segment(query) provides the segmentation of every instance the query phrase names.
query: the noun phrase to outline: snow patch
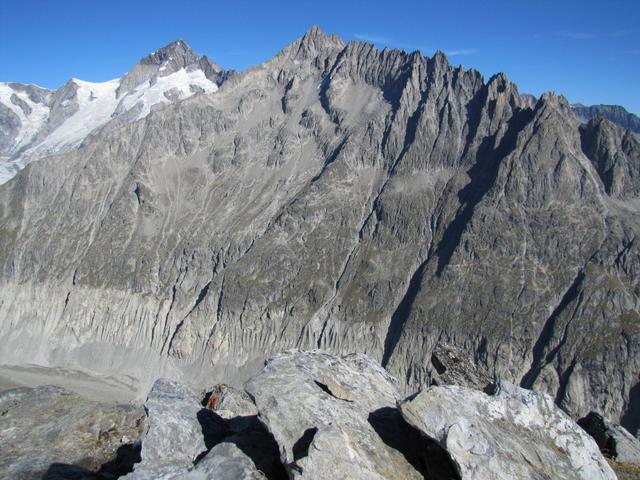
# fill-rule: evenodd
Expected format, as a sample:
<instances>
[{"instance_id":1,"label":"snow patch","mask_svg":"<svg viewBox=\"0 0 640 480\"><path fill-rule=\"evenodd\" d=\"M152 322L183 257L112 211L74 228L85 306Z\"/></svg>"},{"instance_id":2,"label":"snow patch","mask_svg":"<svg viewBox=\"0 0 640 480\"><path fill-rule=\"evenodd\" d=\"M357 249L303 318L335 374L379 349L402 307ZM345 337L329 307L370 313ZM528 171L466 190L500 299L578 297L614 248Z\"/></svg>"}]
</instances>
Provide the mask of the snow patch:
<instances>
[{"instance_id":1,"label":"snow patch","mask_svg":"<svg viewBox=\"0 0 640 480\"><path fill-rule=\"evenodd\" d=\"M0 83L0 102L10 109L14 113L18 116L21 126L19 131L14 141L12 150L14 151L29 143L36 135L45 123L50 111L49 107L40 103L33 102L29 97L26 92L14 90L8 83ZM27 114L17 105L14 104L11 100L12 95L16 95L21 100L25 102L31 109L31 113Z\"/></svg>"},{"instance_id":2,"label":"snow patch","mask_svg":"<svg viewBox=\"0 0 640 480\"><path fill-rule=\"evenodd\" d=\"M37 144L30 147L17 157L0 158L0 184L5 183L27 164L32 161L47 155L59 153L77 147L88 135L109 122L112 118L120 116L140 104L140 112L134 120L139 120L147 116L157 104L166 104L193 96L197 92L211 93L217 91L217 85L206 77L203 71L199 69L188 72L183 68L178 71L162 77L156 77L156 81L152 86L150 81L144 82L120 99L116 98L116 92L121 82L120 78L100 83L88 82L77 79L70 80L77 85L76 98L69 101L78 103L78 109L60 125ZM29 145L46 124L50 113L50 108L44 105L32 102L25 92L14 91L7 83L0 83L0 101L17 114L22 125L11 152L17 152L20 147ZM31 113L27 116L18 105L14 105L10 99L14 93L32 109Z\"/></svg>"},{"instance_id":3,"label":"snow patch","mask_svg":"<svg viewBox=\"0 0 640 480\"><path fill-rule=\"evenodd\" d=\"M45 154L56 152L66 148L77 146L91 132L109 121L117 105L116 90L120 83L120 78L100 83L88 82L76 79L71 80L79 87L76 93L78 105L78 110L50 134L43 142L27 151L28 154L38 153Z\"/></svg>"},{"instance_id":4,"label":"snow patch","mask_svg":"<svg viewBox=\"0 0 640 480\"><path fill-rule=\"evenodd\" d=\"M142 102L142 109L137 119L143 118L149 114L153 106L160 103L171 103L164 94L170 90L175 90L179 92L179 99L187 98L195 94L189 86L194 85L201 88L206 93L216 92L218 88L216 84L207 78L202 70L196 70L188 72L183 68L178 71L164 77L158 77L156 83L153 85L148 81L140 85L134 90L126 95L121 101L122 105L126 111L134 107L137 103Z\"/></svg>"}]
</instances>

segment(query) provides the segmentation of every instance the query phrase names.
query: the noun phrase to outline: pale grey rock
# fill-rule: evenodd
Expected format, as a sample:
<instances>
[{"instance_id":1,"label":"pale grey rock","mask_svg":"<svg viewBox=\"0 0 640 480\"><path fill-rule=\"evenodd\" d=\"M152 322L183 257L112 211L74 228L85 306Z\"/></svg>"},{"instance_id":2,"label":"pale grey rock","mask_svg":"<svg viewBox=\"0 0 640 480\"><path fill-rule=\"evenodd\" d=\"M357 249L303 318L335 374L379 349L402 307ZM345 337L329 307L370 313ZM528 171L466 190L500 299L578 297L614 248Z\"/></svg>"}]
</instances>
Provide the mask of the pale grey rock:
<instances>
[{"instance_id":1,"label":"pale grey rock","mask_svg":"<svg viewBox=\"0 0 640 480\"><path fill-rule=\"evenodd\" d=\"M151 463L143 465L138 464L134 466L134 471L122 478L129 480L175 480L191 478L192 472L190 463L177 461Z\"/></svg>"},{"instance_id":2,"label":"pale grey rock","mask_svg":"<svg viewBox=\"0 0 640 480\"><path fill-rule=\"evenodd\" d=\"M600 453L596 444L578 425L555 405L552 398L546 395L526 390L501 381L492 394L457 386L430 387L400 405L400 411L407 422L441 444L451 456L462 479L585 479L616 479L616 475Z\"/></svg>"},{"instance_id":3,"label":"pale grey rock","mask_svg":"<svg viewBox=\"0 0 640 480\"><path fill-rule=\"evenodd\" d=\"M263 480L267 478L261 472L257 470L254 464L249 457L245 454L234 443L220 443L214 447L199 461L194 470L188 478L192 479L231 480Z\"/></svg>"},{"instance_id":4,"label":"pale grey rock","mask_svg":"<svg viewBox=\"0 0 640 480\"><path fill-rule=\"evenodd\" d=\"M164 92L163 94L168 100L173 102L179 100L181 96L181 94L180 90L174 88Z\"/></svg>"},{"instance_id":5,"label":"pale grey rock","mask_svg":"<svg viewBox=\"0 0 640 480\"><path fill-rule=\"evenodd\" d=\"M422 477L400 452L386 445L368 420L370 414L386 407L394 406L398 398L398 393L389 376L381 367L363 355L355 355L339 358L320 352L296 352L292 351L272 357L259 374L247 382L246 388L258 407L260 419L273 435L280 448L282 460L292 478L381 479Z\"/></svg>"},{"instance_id":6,"label":"pale grey rock","mask_svg":"<svg viewBox=\"0 0 640 480\"><path fill-rule=\"evenodd\" d=\"M587 416L579 420L578 423L587 433L593 437L601 451L606 455L621 463L627 463L636 465L640 465L640 441L629 433L625 428L610 422L595 412L590 412Z\"/></svg>"},{"instance_id":7,"label":"pale grey rock","mask_svg":"<svg viewBox=\"0 0 640 480\"><path fill-rule=\"evenodd\" d=\"M283 480L286 476L278 455L278 447L273 438L258 420L256 407L249 399L246 393L224 386L219 386L217 397L208 396L203 400L204 408L189 388L176 382L162 379L156 381L145 404L148 417L149 428L142 438L142 460L126 478L135 480L168 479L199 479L238 478L269 478L273 480ZM225 405L225 410L216 410L217 405Z\"/></svg>"},{"instance_id":8,"label":"pale grey rock","mask_svg":"<svg viewBox=\"0 0 640 480\"><path fill-rule=\"evenodd\" d=\"M198 414L202 407L193 391L180 383L166 379L158 379L154 384L145 403L145 408L148 426L142 437L141 462L135 465L134 471L126 477L131 479L164 478L173 478L180 472L185 472L190 469L198 456L207 450Z\"/></svg>"},{"instance_id":9,"label":"pale grey rock","mask_svg":"<svg viewBox=\"0 0 640 480\"><path fill-rule=\"evenodd\" d=\"M95 478L99 472L105 478L126 473L136 459L137 443L144 427L144 413L141 408L130 405L101 403L89 400L58 387L43 386L34 388L21 387L0 392L0 478L23 480L47 478ZM76 476L64 477L74 471Z\"/></svg>"},{"instance_id":10,"label":"pale grey rock","mask_svg":"<svg viewBox=\"0 0 640 480\"><path fill-rule=\"evenodd\" d=\"M0 189L0 337L0 363L68 366L135 378L144 383L159 376L173 377L198 388L214 379L239 386L264 359L287 348L322 349L335 353L362 352L381 362L398 380L403 394L418 391L434 379L431 355L439 343L457 349L482 372L548 393L576 419L596 410L636 434L640 420L640 354L638 200L630 189L623 197L609 194L593 162L585 154L578 122L565 99L547 93L532 103L502 73L485 81L477 71L451 66L441 52L430 58L356 42L347 44L314 28L266 63L230 77L215 94L194 96L151 113L144 120L111 125L93 134L78 149L34 163ZM635 143L626 158L634 158Z\"/></svg>"},{"instance_id":11,"label":"pale grey rock","mask_svg":"<svg viewBox=\"0 0 640 480\"><path fill-rule=\"evenodd\" d=\"M616 444L616 459L618 462L636 465L640 465L640 441L629 433L625 428L618 425L612 426L613 434Z\"/></svg>"}]
</instances>

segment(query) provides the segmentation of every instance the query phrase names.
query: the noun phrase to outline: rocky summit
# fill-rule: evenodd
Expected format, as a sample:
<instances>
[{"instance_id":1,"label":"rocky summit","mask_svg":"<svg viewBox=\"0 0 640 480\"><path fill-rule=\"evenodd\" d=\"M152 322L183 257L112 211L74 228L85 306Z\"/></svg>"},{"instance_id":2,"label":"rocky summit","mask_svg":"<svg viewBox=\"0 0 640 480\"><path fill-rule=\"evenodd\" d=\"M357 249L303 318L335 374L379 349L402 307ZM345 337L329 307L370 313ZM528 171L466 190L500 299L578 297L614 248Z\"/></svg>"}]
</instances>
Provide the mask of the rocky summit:
<instances>
[{"instance_id":1,"label":"rocky summit","mask_svg":"<svg viewBox=\"0 0 640 480\"><path fill-rule=\"evenodd\" d=\"M503 73L485 80L479 72L452 65L440 51L432 57L343 40L313 28L268 61L233 76L191 52L182 41L149 56L124 77L101 89L76 82L58 94L6 83L1 87L10 104L0 110L2 151L16 174L0 187L0 364L62 367L135 380L143 392L160 376L197 388L213 377L238 388L267 357L290 348L321 349L336 354L365 353L400 380L394 392L381 369L362 374L384 384L377 400L362 404L349 390L322 379L322 361L297 380L294 388L341 406L348 423L340 430L322 427L333 418L328 407L287 413L315 420L301 431L280 423L281 403L257 404L290 473L331 461L323 447L350 444L339 450L372 477L410 471L411 463L379 440L366 445L348 443L351 436L377 437L363 410L387 412L401 396L461 379L476 387L498 378L548 396L574 419L595 411L636 435L640 421L640 316L639 312L640 144L634 135L601 117L582 125L564 98L548 92L537 99L521 94ZM90 132L55 127L99 104L107 114ZM295 443L308 431L318 449L300 457ZM268 393L258 377L249 384L250 394ZM447 372L445 363L460 358L470 366ZM359 369L357 355L340 368L347 372ZM194 462L195 446L180 461ZM373 450L384 466L367 460Z\"/></svg>"},{"instance_id":2,"label":"rocky summit","mask_svg":"<svg viewBox=\"0 0 640 480\"><path fill-rule=\"evenodd\" d=\"M121 461L111 460L104 465L120 465L121 470L89 470L69 462L85 452L84 465L99 458L92 443L86 441L83 422L67 423L62 433L50 429L46 439L52 442L51 452L38 452L23 439L19 442L30 460L8 462L14 478L35 479L28 464L53 458L52 451L68 462L51 465L42 479L82 478L103 480L121 477L132 480L183 479L275 480L294 479L408 479L453 480L520 479L613 480L617 477L599 450L596 441L555 405L551 397L499 381L489 393L461 386L433 386L405 399L399 392L396 381L379 364L362 354L337 357L322 351L291 351L273 356L240 390L217 384L201 395L177 382L161 378L155 382L144 405L145 418L136 420L133 439L137 455L126 458L111 451ZM17 408L32 413L37 402L9 393ZM103 409L94 403L93 409L70 404L63 413L66 417ZM121 425L109 428L109 438L117 437L128 425L120 420ZM18 436L0 432L5 441ZM76 449L58 450L63 443ZM6 400L0 398L0 405L6 407ZM121 416L132 422L135 416ZM38 418L49 418L43 411Z\"/></svg>"}]
</instances>

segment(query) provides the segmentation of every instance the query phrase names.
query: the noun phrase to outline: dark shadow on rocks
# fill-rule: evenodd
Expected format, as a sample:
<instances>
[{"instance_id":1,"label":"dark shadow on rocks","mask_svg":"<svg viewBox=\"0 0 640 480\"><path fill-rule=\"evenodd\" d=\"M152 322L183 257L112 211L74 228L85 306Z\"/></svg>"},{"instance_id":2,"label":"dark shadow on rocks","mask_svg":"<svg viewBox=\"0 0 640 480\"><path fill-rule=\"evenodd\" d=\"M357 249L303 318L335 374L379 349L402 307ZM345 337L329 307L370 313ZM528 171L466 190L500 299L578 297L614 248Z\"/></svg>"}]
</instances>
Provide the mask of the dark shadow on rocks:
<instances>
[{"instance_id":1,"label":"dark shadow on rocks","mask_svg":"<svg viewBox=\"0 0 640 480\"><path fill-rule=\"evenodd\" d=\"M305 430L303 434L295 443L292 448L293 452L294 460L296 461L307 456L309 447L315 436L318 430L317 428L313 427Z\"/></svg>"},{"instance_id":2,"label":"dark shadow on rocks","mask_svg":"<svg viewBox=\"0 0 640 480\"><path fill-rule=\"evenodd\" d=\"M300 475L303 471L302 469L297 463L297 461L307 456L309 448L318 430L316 427L312 427L305 430L302 435L295 443L292 448L294 460L288 464L289 469L298 472Z\"/></svg>"},{"instance_id":3,"label":"dark shadow on rocks","mask_svg":"<svg viewBox=\"0 0 640 480\"><path fill-rule=\"evenodd\" d=\"M620 425L625 428L634 436L640 432L640 381L630 389L629 398L629 403L626 410L621 419Z\"/></svg>"},{"instance_id":4,"label":"dark shadow on rocks","mask_svg":"<svg viewBox=\"0 0 640 480\"><path fill-rule=\"evenodd\" d=\"M587 416L577 420L578 425L590 435L595 441L603 455L610 458L616 458L617 454L616 447L616 443L613 437L608 432L602 416L594 412L590 412Z\"/></svg>"},{"instance_id":5,"label":"dark shadow on rocks","mask_svg":"<svg viewBox=\"0 0 640 480\"><path fill-rule=\"evenodd\" d=\"M200 423L205 444L207 451L223 441L227 437L233 433L229 426L227 421L214 412L205 408L198 411L197 416L199 423Z\"/></svg>"},{"instance_id":6,"label":"dark shadow on rocks","mask_svg":"<svg viewBox=\"0 0 640 480\"><path fill-rule=\"evenodd\" d=\"M122 445L118 448L115 458L103 464L96 472L78 465L59 463L52 463L42 477L43 480L71 480L82 479L111 480L120 478L133 471L134 464L141 461L141 442L137 442ZM92 459L86 459L90 464Z\"/></svg>"},{"instance_id":7,"label":"dark shadow on rocks","mask_svg":"<svg viewBox=\"0 0 640 480\"><path fill-rule=\"evenodd\" d=\"M440 360L435 353L432 353L431 360L432 365L433 365L436 370L436 372L440 375L444 374L446 372L446 368L445 366Z\"/></svg>"},{"instance_id":8,"label":"dark shadow on rocks","mask_svg":"<svg viewBox=\"0 0 640 480\"><path fill-rule=\"evenodd\" d=\"M449 454L438 444L407 423L402 417L398 409L391 407L384 407L369 414L368 421L386 445L401 452L405 458L425 479L436 480L460 480L460 477Z\"/></svg>"},{"instance_id":9,"label":"dark shadow on rocks","mask_svg":"<svg viewBox=\"0 0 640 480\"><path fill-rule=\"evenodd\" d=\"M65 480L88 479L101 479L97 474L79 466L60 463L53 463L48 468L42 478L44 480Z\"/></svg>"},{"instance_id":10,"label":"dark shadow on rocks","mask_svg":"<svg viewBox=\"0 0 640 480\"><path fill-rule=\"evenodd\" d=\"M240 416L229 419L225 419L210 409L203 408L198 413L198 419L201 425L207 450L196 459L196 464L217 444L225 442L234 444L246 455L252 460L258 470L262 471L269 480L288 480L288 476L280 458L280 450L273 436L256 416Z\"/></svg>"},{"instance_id":11,"label":"dark shadow on rocks","mask_svg":"<svg viewBox=\"0 0 640 480\"><path fill-rule=\"evenodd\" d=\"M507 124L507 129L496 148L495 144L497 133L490 137L486 137L479 146L473 166L467 171L470 181L458 194L460 206L455 216L444 231L436 249L437 262L436 276L440 277L449 263L465 232L472 219L476 207L491 190L497 179L502 161L517 147L518 134L534 117L533 110L525 108L514 112L512 117ZM492 105L495 107L495 100Z\"/></svg>"},{"instance_id":12,"label":"dark shadow on rocks","mask_svg":"<svg viewBox=\"0 0 640 480\"><path fill-rule=\"evenodd\" d=\"M139 463L141 460L141 444L139 441L133 443L125 444L119 447L116 453L116 458L102 465L97 475L107 478L119 478L133 471L135 463Z\"/></svg>"}]
</instances>

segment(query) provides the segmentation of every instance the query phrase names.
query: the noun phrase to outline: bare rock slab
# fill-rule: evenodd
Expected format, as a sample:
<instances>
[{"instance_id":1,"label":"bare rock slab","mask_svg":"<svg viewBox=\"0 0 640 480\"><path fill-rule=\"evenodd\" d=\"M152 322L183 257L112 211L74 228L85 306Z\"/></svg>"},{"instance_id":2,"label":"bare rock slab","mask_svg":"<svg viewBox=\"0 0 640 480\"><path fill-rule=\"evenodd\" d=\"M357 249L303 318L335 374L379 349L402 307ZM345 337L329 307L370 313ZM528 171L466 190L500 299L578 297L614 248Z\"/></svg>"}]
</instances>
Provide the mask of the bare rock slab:
<instances>
[{"instance_id":1,"label":"bare rock slab","mask_svg":"<svg viewBox=\"0 0 640 480\"><path fill-rule=\"evenodd\" d=\"M450 454L462 479L523 479L540 480L544 479L589 480L603 479L614 480L616 476L600 452L595 442L569 417L557 407L549 396L520 388L505 382L499 382L492 394L457 386L446 386L430 387L400 405L400 411L407 422L441 444Z\"/></svg>"},{"instance_id":2,"label":"bare rock slab","mask_svg":"<svg viewBox=\"0 0 640 480\"><path fill-rule=\"evenodd\" d=\"M141 456L142 460L127 477L136 480L151 478L174 478L182 472L186 473L200 454L206 451L206 447L201 425L198 419L198 414L202 407L196 394L189 388L177 382L166 379L158 379L154 384L145 403L145 409L147 413L148 429L143 435Z\"/></svg>"},{"instance_id":3,"label":"bare rock slab","mask_svg":"<svg viewBox=\"0 0 640 480\"><path fill-rule=\"evenodd\" d=\"M238 446L233 443L224 442L217 445L203 458L199 462L189 478L195 479L236 480L264 480L268 477L258 470L253 462Z\"/></svg>"},{"instance_id":4,"label":"bare rock slab","mask_svg":"<svg viewBox=\"0 0 640 480\"><path fill-rule=\"evenodd\" d=\"M251 427L258 414L257 408L251 400L246 392L234 388L224 384L220 384L214 386L205 396L205 405L208 410L212 411L222 419L227 420L226 424L230 430L236 433Z\"/></svg>"},{"instance_id":5,"label":"bare rock slab","mask_svg":"<svg viewBox=\"0 0 640 480\"><path fill-rule=\"evenodd\" d=\"M280 448L281 458L292 478L373 479L401 479L422 478L422 474L415 469L399 451L387 446L369 421L370 413L387 408L394 408L399 396L392 379L385 370L364 355L350 355L340 358L316 351L308 352L289 351L271 358L261 373L248 381L245 387L257 405L260 419L273 435Z\"/></svg>"}]
</instances>

